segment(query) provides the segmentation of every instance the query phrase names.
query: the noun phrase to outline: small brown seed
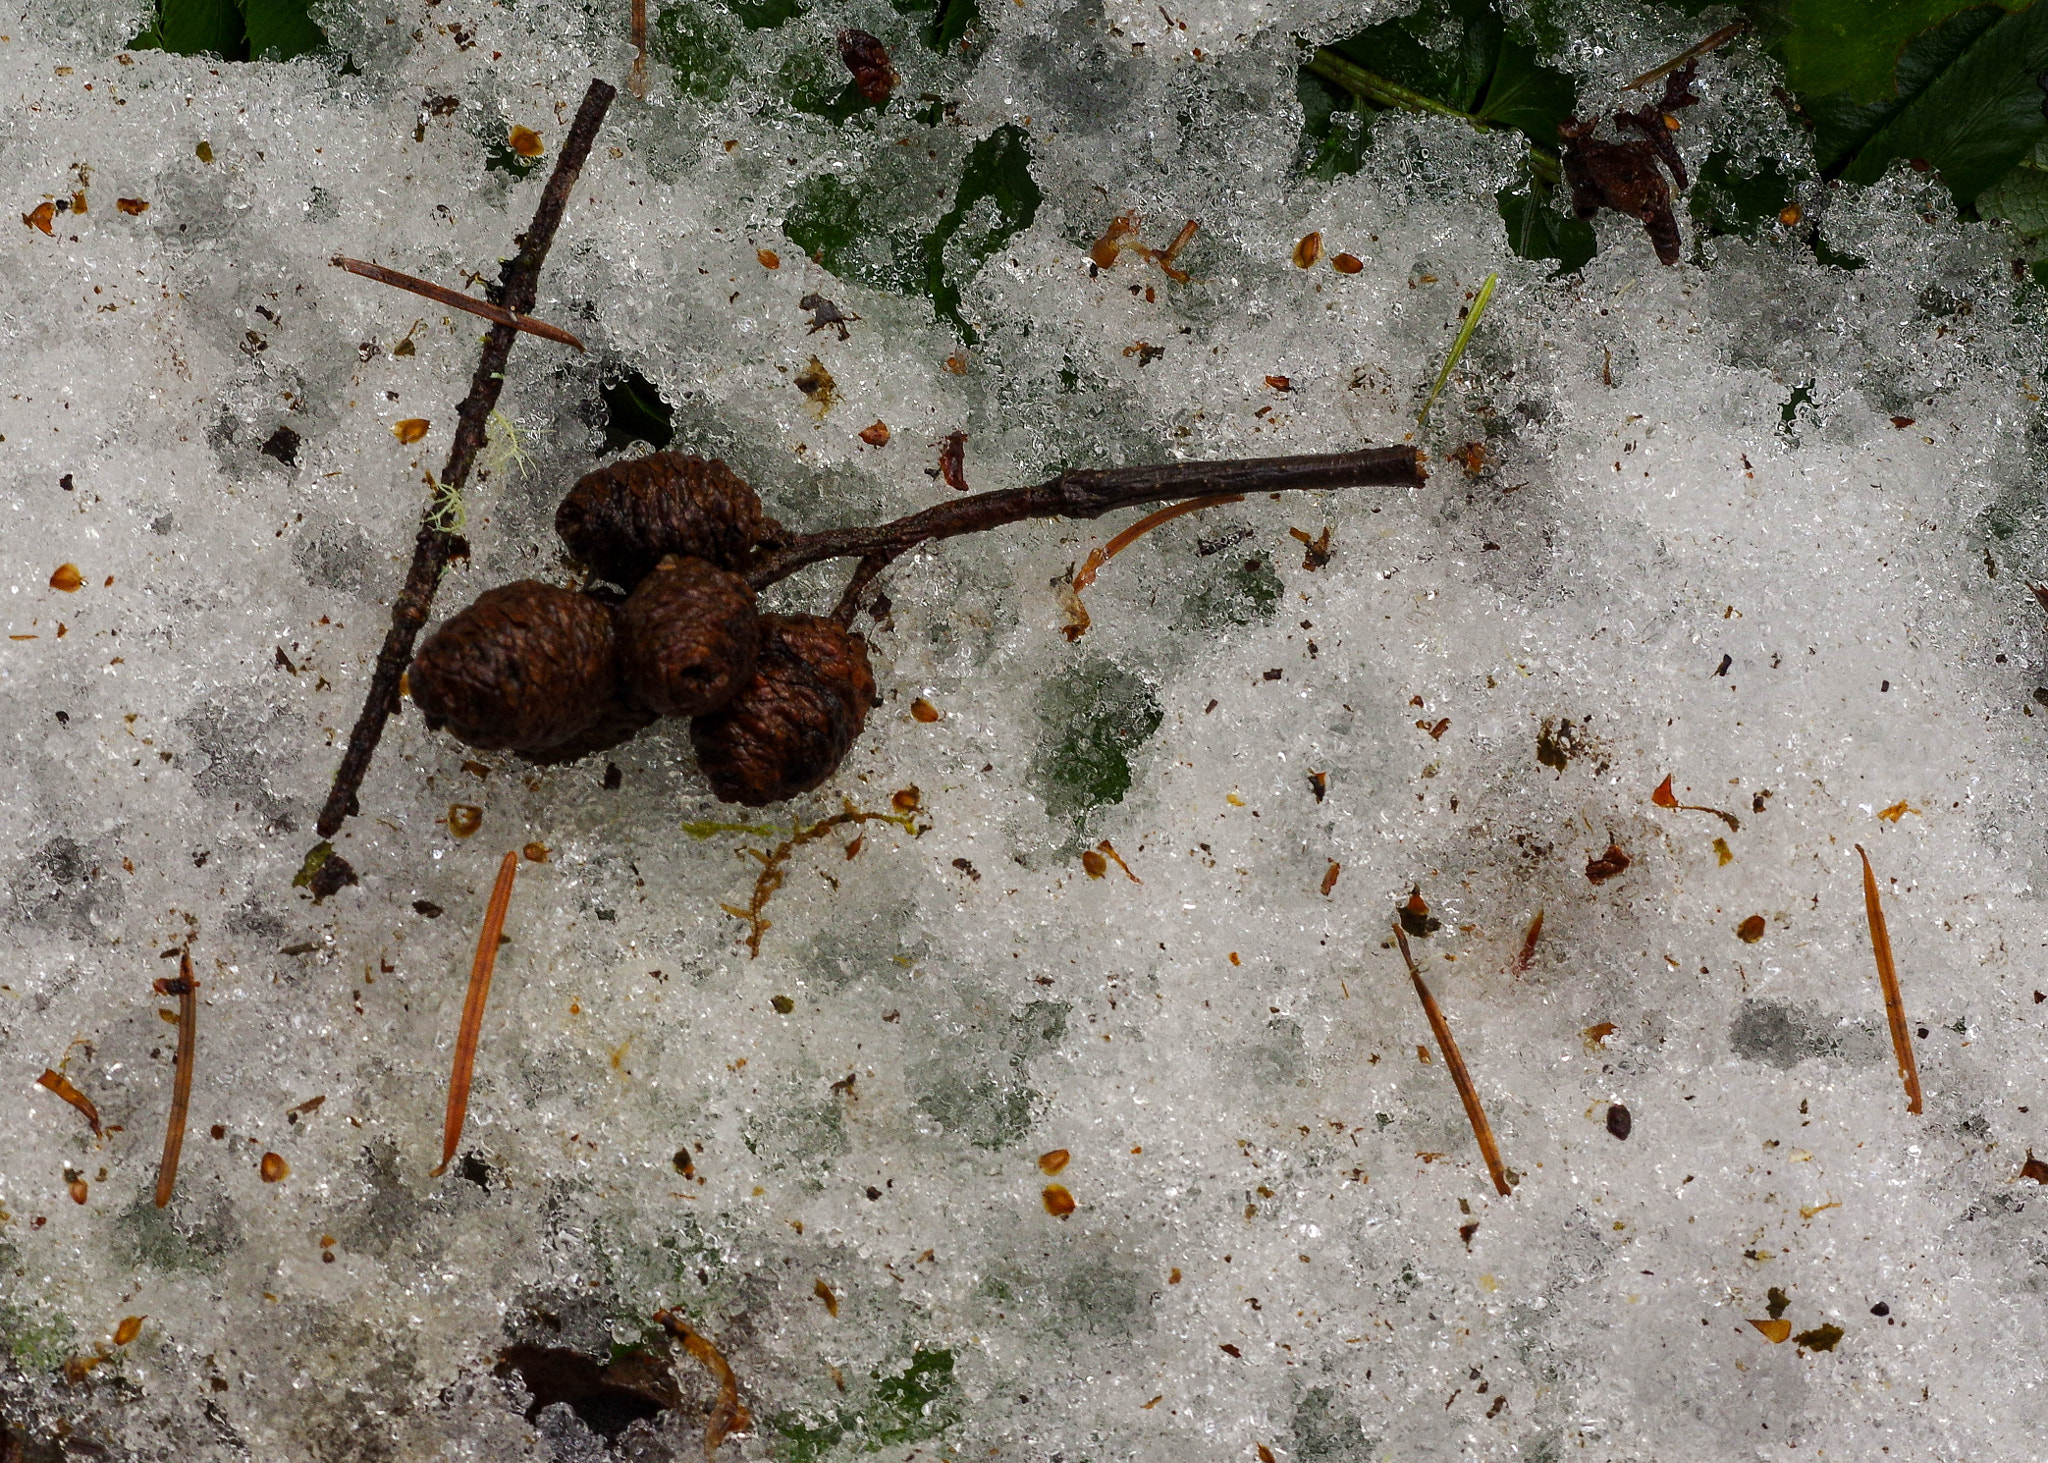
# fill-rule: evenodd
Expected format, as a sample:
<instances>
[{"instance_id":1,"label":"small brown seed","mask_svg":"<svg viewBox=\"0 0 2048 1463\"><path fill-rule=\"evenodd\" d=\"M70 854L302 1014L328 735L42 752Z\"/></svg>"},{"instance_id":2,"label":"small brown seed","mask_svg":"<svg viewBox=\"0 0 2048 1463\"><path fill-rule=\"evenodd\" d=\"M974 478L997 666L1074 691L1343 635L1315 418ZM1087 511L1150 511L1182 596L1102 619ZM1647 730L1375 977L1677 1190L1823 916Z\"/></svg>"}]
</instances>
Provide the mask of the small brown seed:
<instances>
[{"instance_id":1,"label":"small brown seed","mask_svg":"<svg viewBox=\"0 0 2048 1463\"><path fill-rule=\"evenodd\" d=\"M779 536L779 526L762 514L758 497L722 461L662 451L640 459L616 463L584 476L564 498L556 514L556 530L573 553L608 581L635 587L668 554L691 555L729 570L740 569L756 544Z\"/></svg>"},{"instance_id":2,"label":"small brown seed","mask_svg":"<svg viewBox=\"0 0 2048 1463\"><path fill-rule=\"evenodd\" d=\"M879 104L887 101L898 79L887 50L877 38L863 31L850 29L838 32L837 41L840 57L852 75L854 84L867 101Z\"/></svg>"},{"instance_id":3,"label":"small brown seed","mask_svg":"<svg viewBox=\"0 0 2048 1463\"><path fill-rule=\"evenodd\" d=\"M265 1183L276 1183L286 1178L290 1172L289 1164L278 1153L266 1151L262 1156L259 1167L260 1176Z\"/></svg>"},{"instance_id":4,"label":"small brown seed","mask_svg":"<svg viewBox=\"0 0 2048 1463\"><path fill-rule=\"evenodd\" d=\"M1348 252L1336 255L1332 260L1332 269L1343 274L1355 274L1361 272L1364 267L1363 261Z\"/></svg>"},{"instance_id":5,"label":"small brown seed","mask_svg":"<svg viewBox=\"0 0 2048 1463\"><path fill-rule=\"evenodd\" d=\"M1293 250L1293 262L1298 268L1307 269L1317 263L1322 254L1322 235L1319 230L1308 234L1298 241Z\"/></svg>"},{"instance_id":6,"label":"small brown seed","mask_svg":"<svg viewBox=\"0 0 2048 1463\"><path fill-rule=\"evenodd\" d=\"M412 695L432 730L444 728L473 747L533 752L563 745L589 729L616 693L617 669L613 611L594 597L524 579L489 591L444 624L422 648L408 672Z\"/></svg>"},{"instance_id":7,"label":"small brown seed","mask_svg":"<svg viewBox=\"0 0 2048 1463\"><path fill-rule=\"evenodd\" d=\"M759 807L814 789L831 776L863 728L867 711L875 704L875 687L864 640L828 619L812 616L762 616L763 642L753 677L724 709L693 719L691 737L711 789L720 800Z\"/></svg>"},{"instance_id":8,"label":"small brown seed","mask_svg":"<svg viewBox=\"0 0 2048 1463\"><path fill-rule=\"evenodd\" d=\"M1064 1219L1072 1214L1077 1207L1076 1202L1070 1192L1060 1184L1046 1185L1042 1192L1042 1202L1047 1213L1057 1218Z\"/></svg>"},{"instance_id":9,"label":"small brown seed","mask_svg":"<svg viewBox=\"0 0 2048 1463\"><path fill-rule=\"evenodd\" d=\"M458 839L466 839L472 836L480 829L483 819L483 809L477 805L450 804L446 816L446 822L451 834Z\"/></svg>"}]
</instances>

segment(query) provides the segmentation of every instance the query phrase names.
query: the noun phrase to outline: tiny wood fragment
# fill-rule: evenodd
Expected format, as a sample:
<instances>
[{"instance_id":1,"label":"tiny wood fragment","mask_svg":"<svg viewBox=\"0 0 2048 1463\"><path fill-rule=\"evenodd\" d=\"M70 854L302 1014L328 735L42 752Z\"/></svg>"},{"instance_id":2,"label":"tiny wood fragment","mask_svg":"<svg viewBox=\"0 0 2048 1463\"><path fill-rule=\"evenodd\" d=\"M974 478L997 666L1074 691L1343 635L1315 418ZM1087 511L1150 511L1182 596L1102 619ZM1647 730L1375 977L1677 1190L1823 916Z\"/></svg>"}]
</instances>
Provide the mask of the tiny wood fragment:
<instances>
[{"instance_id":1,"label":"tiny wood fragment","mask_svg":"<svg viewBox=\"0 0 2048 1463\"><path fill-rule=\"evenodd\" d=\"M1672 204L1673 191L1657 164L1667 167L1680 192L1688 186L1687 172L1669 135L1678 127L1675 112L1698 101L1689 88L1696 72L1696 61L1690 61L1667 77L1664 93L1657 104L1614 113L1616 129L1637 135L1614 142L1593 137L1598 119L1569 118L1558 127L1563 143L1561 162L1575 214L1582 220L1591 220L1603 206L1641 220L1661 263L1671 266L1680 258L1680 236Z\"/></svg>"},{"instance_id":2,"label":"tiny wood fragment","mask_svg":"<svg viewBox=\"0 0 2048 1463\"><path fill-rule=\"evenodd\" d=\"M180 953L180 974L174 979L157 979L152 985L157 994L179 997L178 1020L179 1042L175 1062L173 1095L154 1198L156 1208L166 1208L172 1196L187 1122L196 1051L197 983L188 949Z\"/></svg>"},{"instance_id":3,"label":"tiny wood fragment","mask_svg":"<svg viewBox=\"0 0 2048 1463\"><path fill-rule=\"evenodd\" d=\"M1413 959L1405 932L1398 922L1393 927L1400 951L1467 1114L1496 1190L1502 1196L1511 1195L1512 1188L1496 1142L1476 1090L1446 1019Z\"/></svg>"},{"instance_id":4,"label":"tiny wood fragment","mask_svg":"<svg viewBox=\"0 0 2048 1463\"><path fill-rule=\"evenodd\" d=\"M458 1035L444 1122L444 1146L441 1162L430 1174L437 1177L445 1171L456 1152L465 1120L482 1020L519 859L518 851L508 851L502 860L487 909L474 960Z\"/></svg>"},{"instance_id":5,"label":"tiny wood fragment","mask_svg":"<svg viewBox=\"0 0 2048 1463\"><path fill-rule=\"evenodd\" d=\"M686 1351L710 1372L718 1388L718 1398L707 1421L703 1443L705 1457L710 1460L727 1437L752 1428L751 1414L740 1401L737 1378L728 1361L713 1344L672 1311L665 1309L656 1313L653 1319L681 1341Z\"/></svg>"},{"instance_id":6,"label":"tiny wood fragment","mask_svg":"<svg viewBox=\"0 0 2048 1463\"><path fill-rule=\"evenodd\" d=\"M87 1120L95 1138L103 1136L102 1124L94 1104L66 1078L54 1069L45 1069L36 1082L78 1110Z\"/></svg>"},{"instance_id":7,"label":"tiny wood fragment","mask_svg":"<svg viewBox=\"0 0 2048 1463\"><path fill-rule=\"evenodd\" d=\"M1866 851L1858 844L1857 850L1862 860L1866 912L1876 965L1882 988L1895 1054L1908 1100L1908 1113L1918 1114L1922 1112L1922 1095L1911 1037L1882 908L1878 882Z\"/></svg>"},{"instance_id":8,"label":"tiny wood fragment","mask_svg":"<svg viewBox=\"0 0 2048 1463\"><path fill-rule=\"evenodd\" d=\"M746 940L752 959L759 956L761 939L772 924L763 913L768 902L785 881L787 862L796 849L846 825L879 821L893 823L915 836L919 832L914 817L920 805L916 788L907 788L894 795L894 813L865 812L842 800L843 811L807 826L793 826L792 835L770 851L745 850L763 865L746 909L727 904L720 905L726 913L749 924Z\"/></svg>"}]
</instances>

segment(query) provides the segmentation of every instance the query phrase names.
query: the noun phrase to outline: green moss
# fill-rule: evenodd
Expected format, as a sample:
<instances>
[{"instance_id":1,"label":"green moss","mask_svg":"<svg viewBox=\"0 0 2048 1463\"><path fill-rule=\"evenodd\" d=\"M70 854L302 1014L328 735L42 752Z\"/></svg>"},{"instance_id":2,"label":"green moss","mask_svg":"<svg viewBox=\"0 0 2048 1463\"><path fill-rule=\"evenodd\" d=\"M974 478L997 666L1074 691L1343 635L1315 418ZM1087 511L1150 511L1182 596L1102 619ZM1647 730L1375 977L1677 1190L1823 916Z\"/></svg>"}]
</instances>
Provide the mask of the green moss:
<instances>
[{"instance_id":1,"label":"green moss","mask_svg":"<svg viewBox=\"0 0 2048 1463\"><path fill-rule=\"evenodd\" d=\"M1242 626L1272 621L1284 588L1268 554L1261 552L1248 559L1233 563L1229 569L1205 578L1185 600L1180 618L1180 628L1192 630L1213 630L1232 625Z\"/></svg>"}]
</instances>

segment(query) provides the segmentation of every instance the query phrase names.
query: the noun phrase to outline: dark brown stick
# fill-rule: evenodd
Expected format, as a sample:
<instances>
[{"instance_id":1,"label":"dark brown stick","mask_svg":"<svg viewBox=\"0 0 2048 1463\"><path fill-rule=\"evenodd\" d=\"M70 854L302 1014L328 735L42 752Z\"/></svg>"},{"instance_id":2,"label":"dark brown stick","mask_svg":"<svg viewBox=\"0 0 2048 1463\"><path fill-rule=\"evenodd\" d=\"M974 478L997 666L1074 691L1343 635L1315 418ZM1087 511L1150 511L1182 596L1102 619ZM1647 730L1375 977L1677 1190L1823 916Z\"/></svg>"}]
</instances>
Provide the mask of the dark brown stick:
<instances>
[{"instance_id":1,"label":"dark brown stick","mask_svg":"<svg viewBox=\"0 0 2048 1463\"><path fill-rule=\"evenodd\" d=\"M441 574L451 560L468 554L467 541L435 523L437 493L423 513L410 570L393 606L391 627L380 651L365 700L316 826L322 838L330 838L357 809L357 794L389 718L398 706L400 681L431 607ZM573 189L616 92L609 84L591 81L528 230L518 238L519 252L501 267L499 285L486 287L492 302L519 316L531 309L537 296L538 278ZM459 494L486 439L487 424L502 391L509 353L519 332L510 326L495 323L488 333L468 395L458 409L458 429L440 481L442 492Z\"/></svg>"},{"instance_id":2,"label":"dark brown stick","mask_svg":"<svg viewBox=\"0 0 2048 1463\"><path fill-rule=\"evenodd\" d=\"M401 289L515 329L574 347L580 352L586 349L578 337L561 328L520 315L487 300L479 300L447 287L372 263L343 256L333 256L331 264L363 277Z\"/></svg>"},{"instance_id":3,"label":"dark brown stick","mask_svg":"<svg viewBox=\"0 0 2048 1463\"><path fill-rule=\"evenodd\" d=\"M886 562L927 541L988 530L1035 517L1094 518L1123 507L1157 501L1296 490L1325 490L1367 485L1419 486L1426 478L1417 448L1401 446L1351 453L1187 463L1105 470L1075 470L1033 487L985 492L941 504L882 525L845 528L805 535L757 553L744 576L757 591L815 563L841 557Z\"/></svg>"},{"instance_id":4,"label":"dark brown stick","mask_svg":"<svg viewBox=\"0 0 2048 1463\"><path fill-rule=\"evenodd\" d=\"M175 1059L173 1095L154 1198L156 1208L166 1208L172 1198L188 1117L190 1095L196 1056L197 984L188 950L181 953L179 976L174 979L157 979L152 988L159 994L179 997L178 1048Z\"/></svg>"},{"instance_id":5,"label":"dark brown stick","mask_svg":"<svg viewBox=\"0 0 2048 1463\"><path fill-rule=\"evenodd\" d=\"M1508 1197L1512 1190L1502 1158L1473 1083L1445 1017L1424 980L1412 956L1405 933L1397 922L1393 928L1403 958L1457 1089L1497 1192Z\"/></svg>"},{"instance_id":6,"label":"dark brown stick","mask_svg":"<svg viewBox=\"0 0 2048 1463\"><path fill-rule=\"evenodd\" d=\"M1862 860L1866 914L1897 1062L1908 1100L1908 1113L1922 1113L1922 1094L1903 1001L1881 902L1879 886L1867 852L1858 844L1857 851Z\"/></svg>"}]
</instances>

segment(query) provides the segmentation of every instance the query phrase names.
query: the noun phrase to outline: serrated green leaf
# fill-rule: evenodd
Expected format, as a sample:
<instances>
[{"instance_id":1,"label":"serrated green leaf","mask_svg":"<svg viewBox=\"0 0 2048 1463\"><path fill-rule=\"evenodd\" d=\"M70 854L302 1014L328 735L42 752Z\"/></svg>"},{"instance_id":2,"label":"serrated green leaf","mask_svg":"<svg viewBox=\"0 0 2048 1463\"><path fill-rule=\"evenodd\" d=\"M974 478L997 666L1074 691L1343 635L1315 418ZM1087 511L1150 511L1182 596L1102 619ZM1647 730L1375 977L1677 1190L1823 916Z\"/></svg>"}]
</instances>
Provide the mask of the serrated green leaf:
<instances>
[{"instance_id":1,"label":"serrated green leaf","mask_svg":"<svg viewBox=\"0 0 2048 1463\"><path fill-rule=\"evenodd\" d=\"M2048 119L2042 112L2044 93L2036 77L2048 67L2048 4L1999 20L1872 137L1841 173L1846 180L1872 183L1899 158L1924 159L1938 170L1960 204L1967 204L2005 175L2048 134Z\"/></svg>"},{"instance_id":2,"label":"serrated green leaf","mask_svg":"<svg viewBox=\"0 0 2048 1463\"><path fill-rule=\"evenodd\" d=\"M1993 5L1978 5L1915 37L1899 56L1895 76L1896 94L1871 103L1857 103L1848 92L1802 95L1799 105L1813 125L1812 142L1816 165L1826 172L1849 158L1943 72L1955 63L2005 12Z\"/></svg>"},{"instance_id":3,"label":"serrated green leaf","mask_svg":"<svg viewBox=\"0 0 2048 1463\"><path fill-rule=\"evenodd\" d=\"M1779 44L1789 85L1803 94L1847 93L1852 102L1866 105L1895 95L1895 66L1911 40L1982 0L1786 0L1778 16L1787 28ZM2006 0L2002 8L2013 11L2025 10L2032 0Z\"/></svg>"},{"instance_id":4,"label":"serrated green leaf","mask_svg":"<svg viewBox=\"0 0 2048 1463\"><path fill-rule=\"evenodd\" d=\"M309 17L310 0L243 0L249 55L254 60L285 61L326 49L326 36Z\"/></svg>"}]
</instances>

